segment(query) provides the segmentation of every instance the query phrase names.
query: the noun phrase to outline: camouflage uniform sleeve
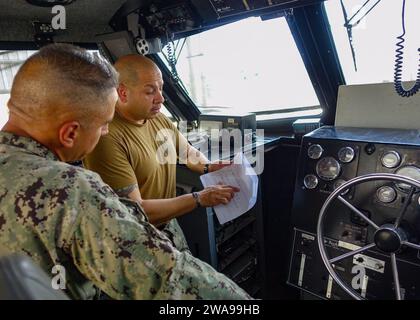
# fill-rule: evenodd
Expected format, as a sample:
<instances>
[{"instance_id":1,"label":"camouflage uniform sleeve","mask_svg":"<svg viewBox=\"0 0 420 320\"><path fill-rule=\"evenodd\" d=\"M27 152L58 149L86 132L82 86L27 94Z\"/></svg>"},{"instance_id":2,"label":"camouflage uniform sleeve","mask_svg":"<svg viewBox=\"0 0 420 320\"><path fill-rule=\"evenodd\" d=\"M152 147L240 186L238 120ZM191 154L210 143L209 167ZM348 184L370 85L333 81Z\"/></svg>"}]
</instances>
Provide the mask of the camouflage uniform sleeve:
<instances>
[{"instance_id":1,"label":"camouflage uniform sleeve","mask_svg":"<svg viewBox=\"0 0 420 320\"><path fill-rule=\"evenodd\" d=\"M209 265L195 258L188 253L178 251L165 235L148 222L139 205L133 201L125 200L120 201L108 186L102 185L98 182L89 181L89 186L99 191L92 196L92 191L85 190L83 212L74 230L72 237L71 254L78 269L83 274L102 290L111 297L117 299L250 299L249 295L229 279L216 271Z\"/></svg>"}]
</instances>

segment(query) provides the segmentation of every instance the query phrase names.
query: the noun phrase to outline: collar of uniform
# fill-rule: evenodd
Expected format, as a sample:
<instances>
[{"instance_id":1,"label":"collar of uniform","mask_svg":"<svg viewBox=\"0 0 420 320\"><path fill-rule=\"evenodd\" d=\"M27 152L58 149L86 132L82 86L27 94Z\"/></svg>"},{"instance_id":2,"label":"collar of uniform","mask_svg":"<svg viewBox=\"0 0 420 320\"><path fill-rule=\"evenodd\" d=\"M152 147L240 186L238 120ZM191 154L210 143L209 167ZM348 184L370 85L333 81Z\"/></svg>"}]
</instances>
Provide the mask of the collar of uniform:
<instances>
[{"instance_id":1,"label":"collar of uniform","mask_svg":"<svg viewBox=\"0 0 420 320\"><path fill-rule=\"evenodd\" d=\"M50 160L59 160L57 156L51 151L46 147L33 139L28 137L19 136L11 133L5 132L0 132L0 144L11 146L23 149L27 152L35 154L41 157L46 158Z\"/></svg>"},{"instance_id":2,"label":"collar of uniform","mask_svg":"<svg viewBox=\"0 0 420 320\"><path fill-rule=\"evenodd\" d=\"M144 122L140 124L130 120L124 117L118 110L118 108L115 109L114 119L116 118L125 123L138 127L143 127L148 123L148 119L145 119Z\"/></svg>"}]
</instances>

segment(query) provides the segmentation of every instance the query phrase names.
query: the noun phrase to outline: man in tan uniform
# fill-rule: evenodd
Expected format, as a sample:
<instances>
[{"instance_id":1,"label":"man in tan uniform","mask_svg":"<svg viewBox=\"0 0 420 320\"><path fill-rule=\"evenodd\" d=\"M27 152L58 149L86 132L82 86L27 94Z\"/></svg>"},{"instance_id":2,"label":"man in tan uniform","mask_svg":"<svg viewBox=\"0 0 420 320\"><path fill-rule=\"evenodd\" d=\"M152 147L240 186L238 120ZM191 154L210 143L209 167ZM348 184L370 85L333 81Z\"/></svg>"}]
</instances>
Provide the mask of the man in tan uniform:
<instances>
[{"instance_id":1,"label":"man in tan uniform","mask_svg":"<svg viewBox=\"0 0 420 320\"><path fill-rule=\"evenodd\" d=\"M120 58L114 65L120 75L118 93L119 97L116 107L115 116L109 127L109 134L101 138L96 148L83 162L86 167L100 174L103 180L113 188L118 195L135 200L143 206L151 222L163 228L180 250L188 248L181 229L174 218L191 211L198 206L208 207L227 203L238 189L230 186L215 186L207 188L200 192L176 197L176 157L180 156L187 160L187 165L191 170L201 173L210 172L223 168L224 164L209 164L207 158L197 150L192 147L167 117L160 113L161 106L164 101L162 93L163 82L161 72L154 62L144 56L136 55L130 55Z\"/></svg>"}]
</instances>

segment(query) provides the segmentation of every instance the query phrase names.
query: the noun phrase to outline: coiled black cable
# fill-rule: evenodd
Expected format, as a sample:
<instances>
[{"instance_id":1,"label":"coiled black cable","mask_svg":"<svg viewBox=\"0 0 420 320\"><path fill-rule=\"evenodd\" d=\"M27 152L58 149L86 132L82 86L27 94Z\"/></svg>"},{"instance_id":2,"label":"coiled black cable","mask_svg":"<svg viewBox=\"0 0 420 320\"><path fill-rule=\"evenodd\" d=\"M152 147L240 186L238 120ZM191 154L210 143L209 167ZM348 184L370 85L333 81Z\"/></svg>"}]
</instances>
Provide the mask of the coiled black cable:
<instances>
[{"instance_id":1,"label":"coiled black cable","mask_svg":"<svg viewBox=\"0 0 420 320\"><path fill-rule=\"evenodd\" d=\"M403 0L402 18L402 22L403 32L401 36L397 37L398 41L396 45L397 46L396 53L395 67L394 76L394 86L396 91L400 96L405 97L410 97L414 95L419 91L420 87L420 48L418 49L419 55L419 66L417 75L417 79L415 83L411 89L407 90L403 87L402 80L403 58L403 54L405 38L404 37L406 32L405 27L405 6L406 0Z\"/></svg>"},{"instance_id":2,"label":"coiled black cable","mask_svg":"<svg viewBox=\"0 0 420 320\"><path fill-rule=\"evenodd\" d=\"M168 41L167 48L167 57L169 65L170 65L172 77L176 82L179 82L180 80L176 67L177 61L175 55L175 50L174 45L172 41Z\"/></svg>"}]
</instances>

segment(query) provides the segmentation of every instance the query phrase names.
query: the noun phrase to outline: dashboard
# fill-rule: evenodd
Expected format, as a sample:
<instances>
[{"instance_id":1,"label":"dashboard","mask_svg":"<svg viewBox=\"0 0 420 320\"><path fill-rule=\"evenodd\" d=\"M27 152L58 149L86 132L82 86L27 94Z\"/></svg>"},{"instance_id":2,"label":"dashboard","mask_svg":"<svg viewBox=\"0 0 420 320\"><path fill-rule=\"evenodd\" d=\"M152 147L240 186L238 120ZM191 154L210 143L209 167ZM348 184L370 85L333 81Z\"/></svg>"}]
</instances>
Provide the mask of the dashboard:
<instances>
[{"instance_id":1,"label":"dashboard","mask_svg":"<svg viewBox=\"0 0 420 320\"><path fill-rule=\"evenodd\" d=\"M319 214L325 202L335 190L353 178L374 174L394 174L420 181L420 139L418 130L395 130L330 127L323 127L303 137L296 184L292 216L293 234L293 247L291 256L288 283L293 286L323 299L350 299L349 295L336 284L323 263L317 241L318 222ZM420 189L403 182L377 179L365 183L355 184L338 192L341 200L331 201L324 223L324 247L330 257L336 257L364 247L372 243L377 245L359 254L355 254L334 264L333 267L343 280L363 298L370 299L395 299L395 280L390 258L395 253L403 299L418 299L420 295L420 282L416 275L420 270L420 254L418 249L401 245L395 250L389 252L380 245L379 234L372 225L380 226L381 230L387 226L395 224L404 207L405 209L400 225L405 240L418 245L420 238Z\"/></svg>"}]
</instances>

